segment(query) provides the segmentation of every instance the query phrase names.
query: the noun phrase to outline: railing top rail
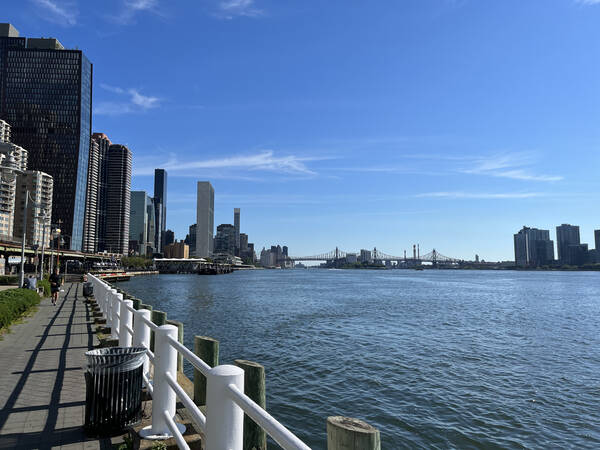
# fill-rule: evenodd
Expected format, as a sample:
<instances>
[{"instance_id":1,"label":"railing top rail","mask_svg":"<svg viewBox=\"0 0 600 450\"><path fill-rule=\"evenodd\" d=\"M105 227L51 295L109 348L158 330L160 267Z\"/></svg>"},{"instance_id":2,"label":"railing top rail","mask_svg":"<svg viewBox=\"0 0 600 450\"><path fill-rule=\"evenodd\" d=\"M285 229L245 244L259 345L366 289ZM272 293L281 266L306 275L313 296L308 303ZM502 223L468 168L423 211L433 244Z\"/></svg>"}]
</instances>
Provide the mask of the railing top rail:
<instances>
[{"instance_id":1,"label":"railing top rail","mask_svg":"<svg viewBox=\"0 0 600 450\"><path fill-rule=\"evenodd\" d=\"M233 401L250 417L262 428L285 450L312 450L283 425L274 418L235 386L235 384L229 384L227 391Z\"/></svg>"},{"instance_id":2,"label":"railing top rail","mask_svg":"<svg viewBox=\"0 0 600 450\"><path fill-rule=\"evenodd\" d=\"M211 371L211 367L186 347L171 336L167 337L169 344L174 348L180 353L187 358L190 363L205 376L208 376L210 371Z\"/></svg>"},{"instance_id":3,"label":"railing top rail","mask_svg":"<svg viewBox=\"0 0 600 450\"><path fill-rule=\"evenodd\" d=\"M135 318L136 320L140 320L150 327L151 330L156 331L159 327L154 323L140 314L135 314Z\"/></svg>"}]
</instances>

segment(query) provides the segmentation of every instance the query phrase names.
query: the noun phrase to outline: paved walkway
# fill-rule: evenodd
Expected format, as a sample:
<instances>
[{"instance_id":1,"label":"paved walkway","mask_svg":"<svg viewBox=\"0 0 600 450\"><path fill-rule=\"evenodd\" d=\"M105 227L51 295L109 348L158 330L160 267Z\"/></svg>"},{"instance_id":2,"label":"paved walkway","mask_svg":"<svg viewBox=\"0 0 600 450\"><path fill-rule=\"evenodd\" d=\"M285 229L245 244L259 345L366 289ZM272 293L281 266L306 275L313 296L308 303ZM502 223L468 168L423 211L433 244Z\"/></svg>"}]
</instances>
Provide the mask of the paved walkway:
<instances>
[{"instance_id":1,"label":"paved walkway","mask_svg":"<svg viewBox=\"0 0 600 450\"><path fill-rule=\"evenodd\" d=\"M83 432L85 408L84 352L92 348L97 343L93 328L93 320L85 304L80 283L66 283L57 306L52 306L50 299L43 299L38 311L22 324L12 326L10 333L4 335L0 345L0 449L107 449L111 447L110 440L87 440Z\"/></svg>"}]
</instances>

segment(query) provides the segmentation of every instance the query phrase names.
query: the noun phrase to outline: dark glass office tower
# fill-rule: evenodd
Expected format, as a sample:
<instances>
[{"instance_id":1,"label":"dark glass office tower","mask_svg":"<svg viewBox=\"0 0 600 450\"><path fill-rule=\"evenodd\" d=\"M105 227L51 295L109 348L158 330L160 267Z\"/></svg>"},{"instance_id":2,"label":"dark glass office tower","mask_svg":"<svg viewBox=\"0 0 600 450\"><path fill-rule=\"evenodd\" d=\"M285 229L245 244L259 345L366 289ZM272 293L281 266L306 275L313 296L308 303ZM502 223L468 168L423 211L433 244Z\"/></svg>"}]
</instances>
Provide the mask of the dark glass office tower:
<instances>
[{"instance_id":1,"label":"dark glass office tower","mask_svg":"<svg viewBox=\"0 0 600 450\"><path fill-rule=\"evenodd\" d=\"M67 246L73 250L81 250L85 210L88 163L89 158L92 103L92 65L81 50L66 50L57 39L18 38L18 32L7 24L0 24L0 117L12 125L11 141L29 151L29 169L46 172L54 178L52 223L60 224Z\"/></svg>"},{"instance_id":2,"label":"dark glass office tower","mask_svg":"<svg viewBox=\"0 0 600 450\"><path fill-rule=\"evenodd\" d=\"M154 188L155 221L155 248L157 252L162 253L165 242L166 218L167 186L167 172L163 169L155 169Z\"/></svg>"},{"instance_id":3,"label":"dark glass office tower","mask_svg":"<svg viewBox=\"0 0 600 450\"><path fill-rule=\"evenodd\" d=\"M112 253L128 254L129 246L130 197L131 195L131 180L132 158L130 150L125 145L113 144L109 147L107 158L107 185L106 194L107 198L105 250Z\"/></svg>"}]
</instances>

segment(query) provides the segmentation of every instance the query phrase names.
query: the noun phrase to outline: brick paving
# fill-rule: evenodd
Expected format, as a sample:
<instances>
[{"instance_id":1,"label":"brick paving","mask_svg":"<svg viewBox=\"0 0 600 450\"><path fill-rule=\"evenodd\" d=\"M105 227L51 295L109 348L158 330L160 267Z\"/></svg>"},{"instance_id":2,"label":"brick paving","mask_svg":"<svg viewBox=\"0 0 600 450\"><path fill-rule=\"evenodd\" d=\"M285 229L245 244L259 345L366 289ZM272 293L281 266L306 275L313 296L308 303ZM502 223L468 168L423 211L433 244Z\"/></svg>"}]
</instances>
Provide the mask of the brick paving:
<instances>
[{"instance_id":1,"label":"brick paving","mask_svg":"<svg viewBox=\"0 0 600 450\"><path fill-rule=\"evenodd\" d=\"M11 327L10 333L5 334L0 344L0 449L111 449L111 439L95 440L86 438L83 431L85 408L84 352L97 344L93 326L93 319L84 301L81 283L65 283L57 305L53 307L49 299L43 299L37 312L23 323Z\"/></svg>"}]
</instances>

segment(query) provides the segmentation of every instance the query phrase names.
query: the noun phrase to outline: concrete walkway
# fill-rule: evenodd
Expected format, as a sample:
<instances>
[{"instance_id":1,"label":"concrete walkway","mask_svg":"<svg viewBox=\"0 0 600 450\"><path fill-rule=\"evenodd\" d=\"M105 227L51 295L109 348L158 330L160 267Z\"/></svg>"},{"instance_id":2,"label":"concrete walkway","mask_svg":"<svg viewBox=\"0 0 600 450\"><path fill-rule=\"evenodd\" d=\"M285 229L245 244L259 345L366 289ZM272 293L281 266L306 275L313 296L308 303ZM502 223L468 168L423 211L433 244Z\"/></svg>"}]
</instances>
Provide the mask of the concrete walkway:
<instances>
[{"instance_id":1,"label":"concrete walkway","mask_svg":"<svg viewBox=\"0 0 600 450\"><path fill-rule=\"evenodd\" d=\"M80 283L65 283L57 306L52 306L50 299L43 299L38 311L22 324L12 326L10 333L4 335L0 345L0 449L107 449L112 446L109 438L101 441L86 439L83 430L85 407L84 352L93 347L97 343L93 327L93 320L85 304Z\"/></svg>"}]
</instances>

